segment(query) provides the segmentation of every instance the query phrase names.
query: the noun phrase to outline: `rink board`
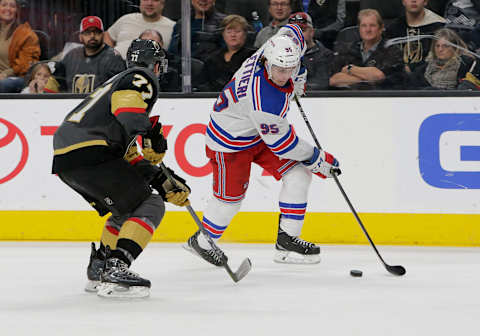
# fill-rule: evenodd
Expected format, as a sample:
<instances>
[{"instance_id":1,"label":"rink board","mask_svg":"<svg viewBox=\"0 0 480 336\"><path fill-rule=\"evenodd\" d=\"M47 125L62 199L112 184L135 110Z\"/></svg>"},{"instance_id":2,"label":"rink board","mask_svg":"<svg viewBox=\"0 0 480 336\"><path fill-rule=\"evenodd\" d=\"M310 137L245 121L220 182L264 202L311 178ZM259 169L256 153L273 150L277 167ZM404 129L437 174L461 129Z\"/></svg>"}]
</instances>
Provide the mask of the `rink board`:
<instances>
[{"instance_id":1,"label":"rink board","mask_svg":"<svg viewBox=\"0 0 480 336\"><path fill-rule=\"evenodd\" d=\"M480 203L480 97L351 98L302 98L303 106L322 146L338 157L343 173L339 178L346 192L375 241L380 244L459 245L471 246L480 244L479 208ZM105 220L96 216L85 201L69 189L54 175L50 174L52 155L52 135L68 111L81 101L73 99L2 99L0 106L0 222L0 240L97 240ZM194 209L201 213L211 195L211 169L204 153L204 133L214 99L160 99L151 114L160 114L168 138L169 150L165 158L166 164L187 180L192 189L191 199ZM314 177L311 187L303 236L313 241L329 243L367 243L365 238L334 182ZM274 240L277 225L278 197L281 185L256 165L252 170L249 188L241 210L223 237L226 242L270 242ZM167 214L154 238L159 241L182 241L195 230L195 224L184 209L167 204ZM300 137L312 143L311 137L296 107L292 104L288 117Z\"/></svg>"},{"instance_id":2,"label":"rink board","mask_svg":"<svg viewBox=\"0 0 480 336\"><path fill-rule=\"evenodd\" d=\"M480 246L480 215L420 214L381 214L363 213L359 216L375 244L402 245L472 246ZM99 241L104 221L94 211L1 211L0 215L2 240L86 241ZM335 244L369 244L367 239L351 213L308 213L305 220L302 237L313 242ZM224 242L271 243L276 239L278 214L261 212L240 212L234 219L220 240ZM198 229L188 212L168 212L153 237L153 241L164 242L183 242Z\"/></svg>"}]
</instances>

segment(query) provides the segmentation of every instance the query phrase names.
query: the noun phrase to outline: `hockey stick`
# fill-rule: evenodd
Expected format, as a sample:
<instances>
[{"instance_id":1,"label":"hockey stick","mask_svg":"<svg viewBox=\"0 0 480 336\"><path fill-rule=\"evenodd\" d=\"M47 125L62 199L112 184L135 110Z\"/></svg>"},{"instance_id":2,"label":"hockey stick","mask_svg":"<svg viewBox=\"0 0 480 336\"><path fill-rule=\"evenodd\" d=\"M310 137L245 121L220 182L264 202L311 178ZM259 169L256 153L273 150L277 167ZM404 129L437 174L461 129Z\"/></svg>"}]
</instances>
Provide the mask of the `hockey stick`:
<instances>
[{"instance_id":1,"label":"hockey stick","mask_svg":"<svg viewBox=\"0 0 480 336\"><path fill-rule=\"evenodd\" d=\"M389 273L399 276L405 275L406 271L404 267L400 265L392 266L387 264L382 257L379 252L369 235L361 220L358 215L346 194L338 179L337 174L333 173L332 175L336 183L348 205L350 209L364 233L379 258ZM313 130L303 109L297 96L295 94L294 99L303 118L316 145L319 149L323 149L322 148Z\"/></svg>"},{"instance_id":2,"label":"hockey stick","mask_svg":"<svg viewBox=\"0 0 480 336\"><path fill-rule=\"evenodd\" d=\"M246 276L251 269L252 264L249 258L245 258L235 273L234 273L228 264L228 257L223 252L215 243L206 230L191 205L187 205L186 207L192 217L202 233L207 240L211 247L217 252L221 252L222 257L223 265L227 272L234 282L238 282L239 281ZM160 167L174 188L179 188L175 180L164 164L160 162Z\"/></svg>"}]
</instances>

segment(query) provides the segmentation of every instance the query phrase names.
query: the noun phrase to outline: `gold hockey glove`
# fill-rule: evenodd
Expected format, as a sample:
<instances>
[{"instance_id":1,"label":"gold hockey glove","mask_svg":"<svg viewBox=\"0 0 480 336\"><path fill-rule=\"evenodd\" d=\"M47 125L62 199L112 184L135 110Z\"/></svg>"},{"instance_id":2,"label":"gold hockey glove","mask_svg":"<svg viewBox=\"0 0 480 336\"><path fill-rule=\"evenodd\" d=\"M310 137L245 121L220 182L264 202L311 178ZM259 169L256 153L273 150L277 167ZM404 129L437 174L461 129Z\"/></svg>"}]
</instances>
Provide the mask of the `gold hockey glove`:
<instances>
[{"instance_id":1,"label":"gold hockey glove","mask_svg":"<svg viewBox=\"0 0 480 336\"><path fill-rule=\"evenodd\" d=\"M167 168L170 172L176 183L178 188L175 188L172 184L168 179L165 174L161 173L154 179L150 183L152 187L156 190L163 199L168 202L182 207L185 206L190 205L190 201L188 200L191 190L184 179L175 174L170 168Z\"/></svg>"}]
</instances>

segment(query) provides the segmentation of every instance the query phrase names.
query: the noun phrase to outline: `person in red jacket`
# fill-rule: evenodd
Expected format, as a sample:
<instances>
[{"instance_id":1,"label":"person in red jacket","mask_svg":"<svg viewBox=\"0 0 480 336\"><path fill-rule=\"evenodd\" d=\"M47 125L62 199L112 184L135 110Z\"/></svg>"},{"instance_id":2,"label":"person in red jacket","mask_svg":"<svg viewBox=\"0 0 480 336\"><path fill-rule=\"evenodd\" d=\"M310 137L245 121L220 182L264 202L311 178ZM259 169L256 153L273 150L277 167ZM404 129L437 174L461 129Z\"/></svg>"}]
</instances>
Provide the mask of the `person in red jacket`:
<instances>
[{"instance_id":1,"label":"person in red jacket","mask_svg":"<svg viewBox=\"0 0 480 336\"><path fill-rule=\"evenodd\" d=\"M39 60L41 52L37 35L33 31L28 23L21 24L19 20L20 10L18 1L14 0L0 0L0 93L20 92L24 85L23 77L31 66Z\"/></svg>"}]
</instances>

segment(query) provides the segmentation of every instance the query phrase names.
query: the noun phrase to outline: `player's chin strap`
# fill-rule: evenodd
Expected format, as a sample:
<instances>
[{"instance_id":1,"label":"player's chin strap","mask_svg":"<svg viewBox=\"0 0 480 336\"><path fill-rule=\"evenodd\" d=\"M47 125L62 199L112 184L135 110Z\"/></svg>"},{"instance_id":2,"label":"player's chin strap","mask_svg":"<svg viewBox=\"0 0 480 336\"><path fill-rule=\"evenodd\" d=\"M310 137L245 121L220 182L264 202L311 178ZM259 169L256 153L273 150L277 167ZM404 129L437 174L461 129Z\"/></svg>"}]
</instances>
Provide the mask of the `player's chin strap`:
<instances>
[{"instance_id":1,"label":"player's chin strap","mask_svg":"<svg viewBox=\"0 0 480 336\"><path fill-rule=\"evenodd\" d=\"M354 208L346 194L338 179L337 175L332 169L332 175L338 187L351 210L358 223L361 227L363 231L377 255L389 273L399 276L405 275L406 271L402 265L393 266L386 264L369 235L367 231ZM312 137L316 145L319 149L323 149L322 148L315 134L301 105L297 95L295 95L294 99Z\"/></svg>"},{"instance_id":2,"label":"player's chin strap","mask_svg":"<svg viewBox=\"0 0 480 336\"><path fill-rule=\"evenodd\" d=\"M222 265L226 270L229 275L235 283L239 281L246 276L251 269L252 264L249 258L245 258L241 264L236 272L233 272L228 263L228 258L223 252L215 243L203 226L202 222L200 220L190 204L189 203L186 207L197 225L204 236L212 248L217 254L222 256ZM178 188L177 184L175 180L162 161L159 166L167 178L174 187L174 188Z\"/></svg>"}]
</instances>

